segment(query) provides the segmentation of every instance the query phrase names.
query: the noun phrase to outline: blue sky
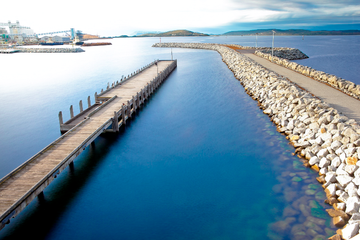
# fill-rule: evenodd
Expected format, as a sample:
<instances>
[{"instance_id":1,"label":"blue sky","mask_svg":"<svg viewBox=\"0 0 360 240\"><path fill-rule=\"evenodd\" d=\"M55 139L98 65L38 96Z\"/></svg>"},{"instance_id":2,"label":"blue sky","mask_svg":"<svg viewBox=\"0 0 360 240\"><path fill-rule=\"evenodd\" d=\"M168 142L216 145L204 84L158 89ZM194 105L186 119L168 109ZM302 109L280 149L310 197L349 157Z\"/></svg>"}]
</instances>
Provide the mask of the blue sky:
<instances>
[{"instance_id":1,"label":"blue sky","mask_svg":"<svg viewBox=\"0 0 360 240\"><path fill-rule=\"evenodd\" d=\"M73 28L88 33L97 34L104 36L120 35L125 34L130 35L139 31L166 31L178 29L186 29L205 33L220 34L228 31L262 29L297 29L320 30L337 30L360 29L360 0L314 0L310 1L290 0L253 0L249 1L233 0L182 0L178 1L160 0L127 0L117 1L113 0L89 1L64 0L56 4L52 1L38 0L31 1L20 0L15 3L10 1L3 2L1 9L7 9L1 13L0 22L14 21L19 20L21 25L31 27L36 33L66 30Z\"/></svg>"}]
</instances>

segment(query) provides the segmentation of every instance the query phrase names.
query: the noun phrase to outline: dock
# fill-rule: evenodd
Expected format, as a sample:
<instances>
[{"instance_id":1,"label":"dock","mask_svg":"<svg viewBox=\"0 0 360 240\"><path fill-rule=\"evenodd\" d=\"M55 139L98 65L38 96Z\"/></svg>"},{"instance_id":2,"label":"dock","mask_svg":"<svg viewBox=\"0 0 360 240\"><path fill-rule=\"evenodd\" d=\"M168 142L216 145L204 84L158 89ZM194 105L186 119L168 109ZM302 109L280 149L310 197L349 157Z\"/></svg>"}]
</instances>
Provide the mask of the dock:
<instances>
[{"instance_id":1,"label":"dock","mask_svg":"<svg viewBox=\"0 0 360 240\"><path fill-rule=\"evenodd\" d=\"M103 89L99 94L95 93L95 102L92 106L88 97L88 108L84 110L80 100L80 114L74 115L72 105L70 108L71 119L63 123L62 112L59 113L60 130L64 134L0 180L0 230L24 209L33 200L39 196L41 197L45 188L68 166L72 167L74 159L99 136L105 132L119 132L119 128L124 125L131 117L177 66L177 60L163 60L159 61L155 61L114 83L108 85L105 91Z\"/></svg>"}]
</instances>

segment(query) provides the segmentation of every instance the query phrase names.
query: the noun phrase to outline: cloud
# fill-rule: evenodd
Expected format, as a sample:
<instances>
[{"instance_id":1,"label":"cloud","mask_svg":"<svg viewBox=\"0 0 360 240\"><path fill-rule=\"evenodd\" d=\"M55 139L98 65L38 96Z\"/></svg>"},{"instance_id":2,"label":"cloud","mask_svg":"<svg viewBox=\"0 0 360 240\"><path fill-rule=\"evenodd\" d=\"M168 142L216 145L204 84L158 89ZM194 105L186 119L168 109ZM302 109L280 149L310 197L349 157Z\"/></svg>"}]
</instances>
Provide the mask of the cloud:
<instances>
[{"instance_id":1,"label":"cloud","mask_svg":"<svg viewBox=\"0 0 360 240\"><path fill-rule=\"evenodd\" d=\"M307 25L309 21L313 22L313 25L326 23L329 24L341 23L345 21L360 21L360 6L358 1L350 0L343 1L327 0L304 1L294 0L284 1L276 0L272 1L260 0L254 0L248 3L237 0L232 0L237 7L238 11L249 11L262 12L261 17L253 18L253 23L268 21L273 23L278 22L282 24L287 23L298 25L303 23ZM239 18L236 23L249 22L240 18Z\"/></svg>"},{"instance_id":2,"label":"cloud","mask_svg":"<svg viewBox=\"0 0 360 240\"><path fill-rule=\"evenodd\" d=\"M12 3L6 0L1 7L8 10L2 13L0 22L14 21L19 20L22 25L31 27L36 33L65 30L72 28L89 33L104 35L112 35L131 34L137 31L165 31L177 29L186 29L211 33L221 33L232 30L243 30L263 28L312 28L326 25L350 27L360 25L360 5L357 0L336 1L332 0L271 0L254 0L250 1L236 0L185 0L179 1L157 0L137 0L127 1L103 0L94 4L87 1L64 0L55 7L44 0L29 1L25 0L20 0L16 3L22 7L14 8Z\"/></svg>"}]
</instances>

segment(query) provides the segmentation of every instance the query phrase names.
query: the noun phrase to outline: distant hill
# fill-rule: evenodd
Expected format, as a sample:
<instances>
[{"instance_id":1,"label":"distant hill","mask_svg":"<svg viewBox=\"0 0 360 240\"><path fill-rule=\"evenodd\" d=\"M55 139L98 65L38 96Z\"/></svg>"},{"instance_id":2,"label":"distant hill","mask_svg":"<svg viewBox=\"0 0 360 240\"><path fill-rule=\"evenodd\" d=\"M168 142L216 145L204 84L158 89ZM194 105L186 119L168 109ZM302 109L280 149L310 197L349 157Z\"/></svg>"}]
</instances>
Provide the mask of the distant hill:
<instances>
[{"instance_id":1,"label":"distant hill","mask_svg":"<svg viewBox=\"0 0 360 240\"><path fill-rule=\"evenodd\" d=\"M139 35L136 37L164 37L181 36L208 36L210 35L206 34L194 32L187 30L172 30L174 31L170 31L162 33L148 33Z\"/></svg>"},{"instance_id":2,"label":"distant hill","mask_svg":"<svg viewBox=\"0 0 360 240\"><path fill-rule=\"evenodd\" d=\"M98 35L94 35L83 33L84 34L80 34L82 35L82 39L84 40L93 39L98 39L101 37Z\"/></svg>"},{"instance_id":3,"label":"distant hill","mask_svg":"<svg viewBox=\"0 0 360 240\"><path fill-rule=\"evenodd\" d=\"M257 29L259 30L241 31L233 31L227 32L221 35L253 35L258 34L259 36L264 35L271 35L273 34L272 30L274 30L276 35L360 35L360 30L350 30L332 31L328 31L324 30L320 31L314 31L299 29L291 29L287 30L273 29Z\"/></svg>"}]
</instances>

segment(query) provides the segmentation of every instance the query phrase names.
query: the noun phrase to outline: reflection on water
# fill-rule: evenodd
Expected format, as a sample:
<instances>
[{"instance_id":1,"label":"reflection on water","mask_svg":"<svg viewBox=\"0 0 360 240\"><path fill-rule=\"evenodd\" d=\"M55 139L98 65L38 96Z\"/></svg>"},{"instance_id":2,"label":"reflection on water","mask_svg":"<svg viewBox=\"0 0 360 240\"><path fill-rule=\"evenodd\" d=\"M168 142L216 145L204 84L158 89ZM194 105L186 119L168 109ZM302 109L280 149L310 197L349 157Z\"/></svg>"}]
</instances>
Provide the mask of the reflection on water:
<instances>
[{"instance_id":1,"label":"reflection on water","mask_svg":"<svg viewBox=\"0 0 360 240\"><path fill-rule=\"evenodd\" d=\"M291 154L294 150L252 99L244 93L243 89L216 52L201 50L173 49L174 57L178 59L178 67L119 136L106 135L97 140L95 149L89 148L75 162L75 171L65 170L45 191L45 203L34 202L8 226L0 232L0 238L14 238L35 236L39 239L213 239L322 239L335 232L324 209L330 207L323 204L325 197L320 184L315 179L317 174L302 166L301 161ZM1 57L1 64L7 66L6 79L13 79L17 84L1 81L0 92L6 98L0 119L0 140L2 155L0 166L2 176L7 173L59 136L57 113L82 99L106 86L107 82L113 82L156 59L170 59L170 49L149 48L158 39L148 38L140 39L114 39L111 46L87 48L85 53L75 54L35 54L9 55L6 61ZM214 38L200 38L205 41L236 43L251 42L249 38ZM199 38L166 38L161 41L190 41L199 42ZM277 38L290 44L300 44L292 38ZM23 71L17 71L15 65L22 66ZM315 53L304 51L308 56Z\"/></svg>"}]
</instances>

